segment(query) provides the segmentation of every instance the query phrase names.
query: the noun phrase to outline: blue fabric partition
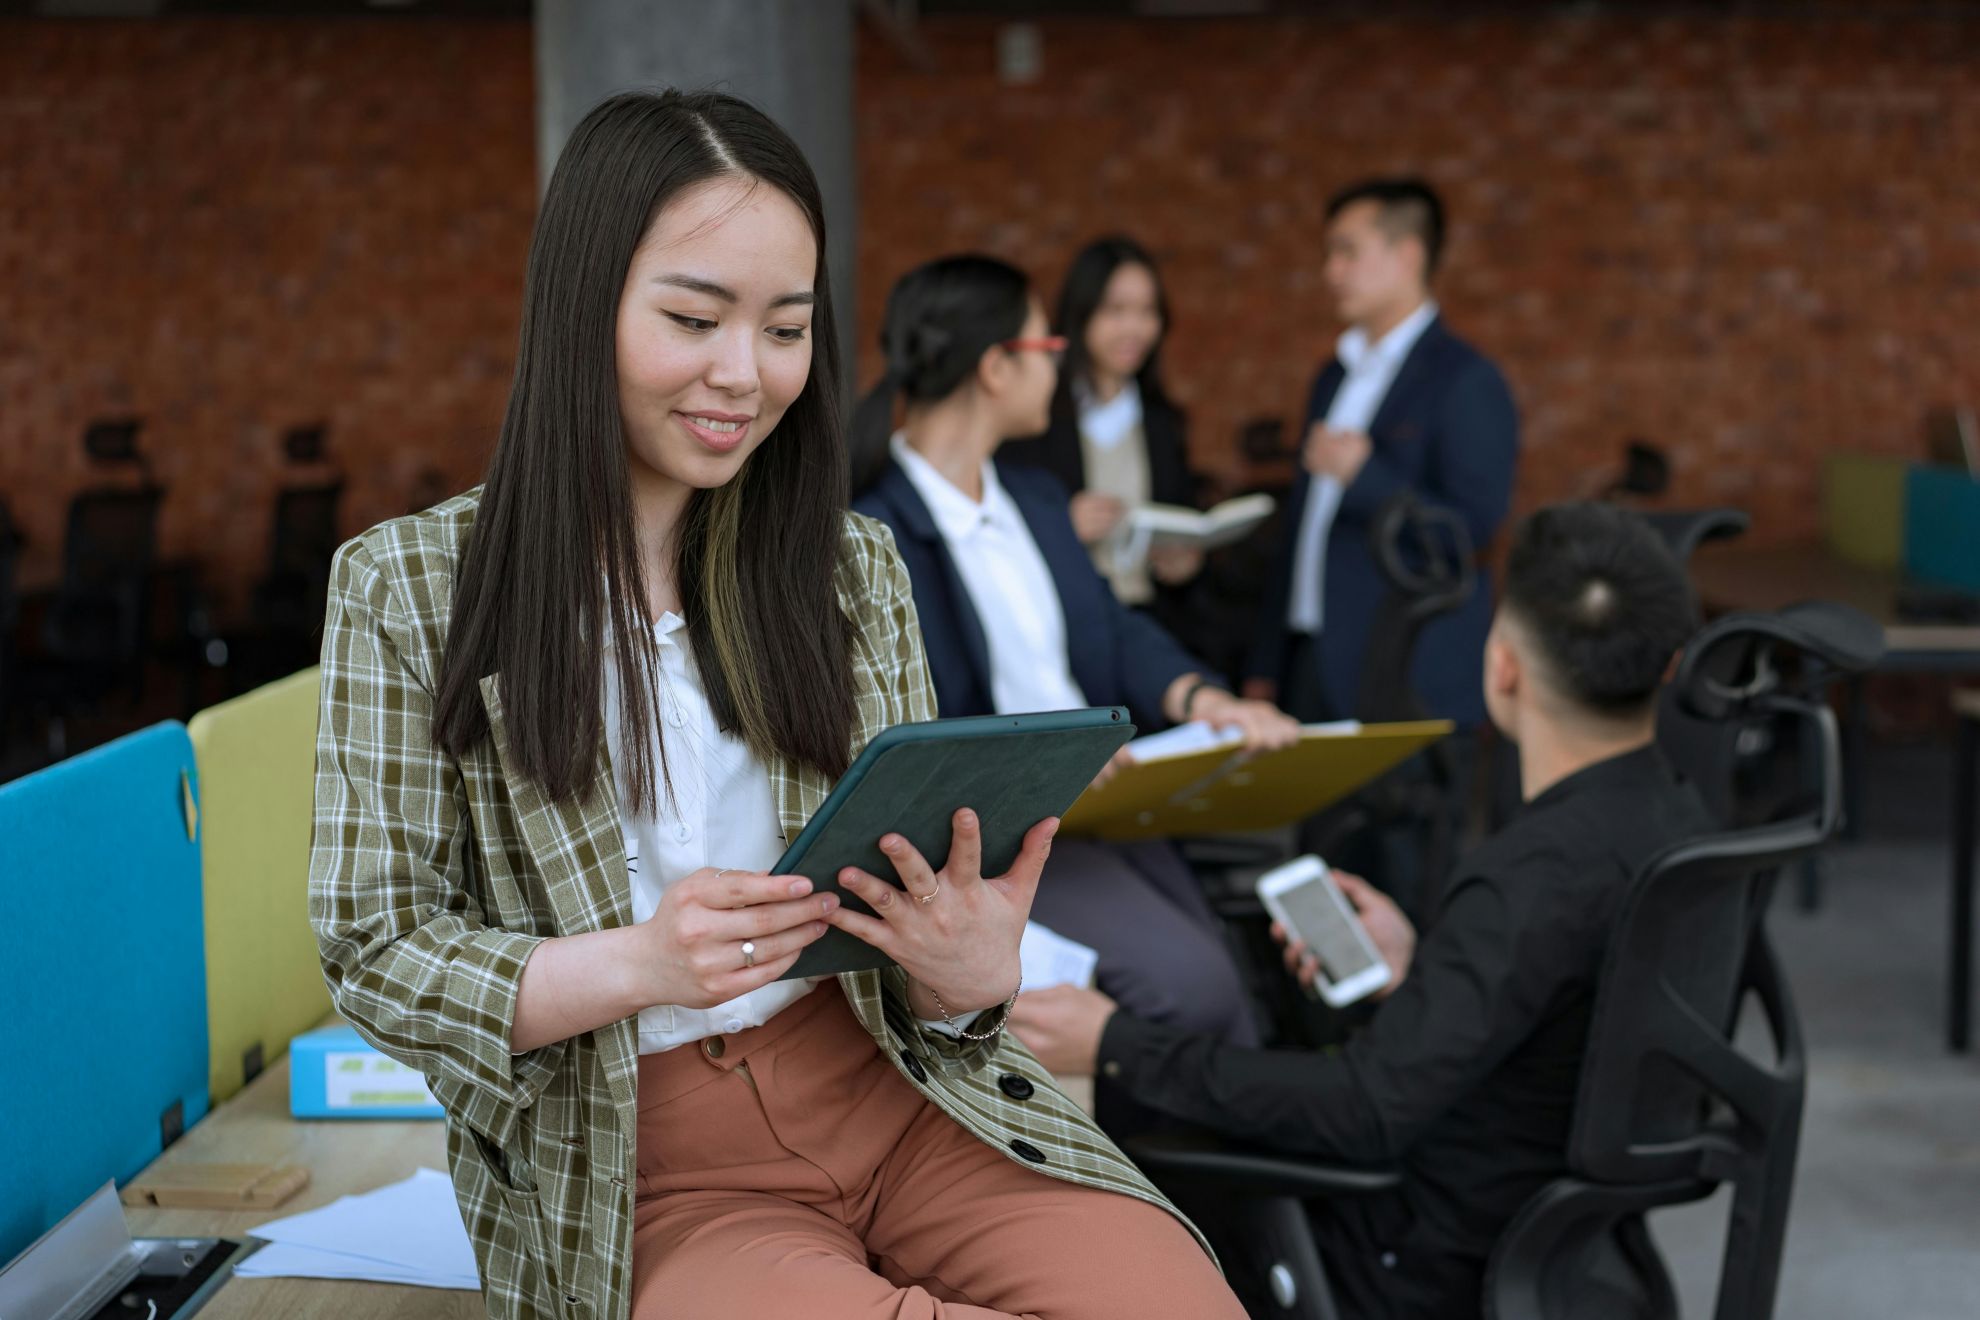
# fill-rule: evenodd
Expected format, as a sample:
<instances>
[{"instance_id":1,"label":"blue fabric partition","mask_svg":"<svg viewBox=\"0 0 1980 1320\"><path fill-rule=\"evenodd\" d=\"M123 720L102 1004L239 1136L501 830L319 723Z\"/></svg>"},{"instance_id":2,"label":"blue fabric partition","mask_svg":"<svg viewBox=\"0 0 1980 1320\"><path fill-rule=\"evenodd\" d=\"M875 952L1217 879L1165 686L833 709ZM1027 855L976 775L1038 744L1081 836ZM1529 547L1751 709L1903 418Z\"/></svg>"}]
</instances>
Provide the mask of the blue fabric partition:
<instances>
[{"instance_id":1,"label":"blue fabric partition","mask_svg":"<svg viewBox=\"0 0 1980 1320\"><path fill-rule=\"evenodd\" d=\"M1907 474L1905 501L1905 568L1910 577L1928 583L1980 592L1980 481L1957 469L1914 466Z\"/></svg>"},{"instance_id":2,"label":"blue fabric partition","mask_svg":"<svg viewBox=\"0 0 1980 1320\"><path fill-rule=\"evenodd\" d=\"M0 1022L4 1022L4 1067L0 1067L0 1263L12 1258L108 1180L129 1181L161 1151L164 1132L193 1125L208 1109L208 1048L200 853L192 826L196 785L192 745L183 724L156 725L0 788L0 949Z\"/></svg>"}]
</instances>

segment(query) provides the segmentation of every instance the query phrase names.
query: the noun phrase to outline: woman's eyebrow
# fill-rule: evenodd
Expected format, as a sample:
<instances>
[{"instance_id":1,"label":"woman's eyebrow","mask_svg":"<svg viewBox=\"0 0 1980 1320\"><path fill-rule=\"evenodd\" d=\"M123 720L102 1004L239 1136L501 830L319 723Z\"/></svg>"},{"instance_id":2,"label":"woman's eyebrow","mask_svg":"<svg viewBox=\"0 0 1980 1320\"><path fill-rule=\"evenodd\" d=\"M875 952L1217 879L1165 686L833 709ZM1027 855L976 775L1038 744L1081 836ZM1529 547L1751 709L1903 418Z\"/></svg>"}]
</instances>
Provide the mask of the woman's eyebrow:
<instances>
[{"instance_id":1,"label":"woman's eyebrow","mask_svg":"<svg viewBox=\"0 0 1980 1320\"><path fill-rule=\"evenodd\" d=\"M734 305L740 301L738 294L726 286L708 279L681 273L664 273L655 277L653 282L707 295ZM773 308L798 305L813 305L816 301L815 294L808 289L784 294L772 299L769 305Z\"/></svg>"}]
</instances>

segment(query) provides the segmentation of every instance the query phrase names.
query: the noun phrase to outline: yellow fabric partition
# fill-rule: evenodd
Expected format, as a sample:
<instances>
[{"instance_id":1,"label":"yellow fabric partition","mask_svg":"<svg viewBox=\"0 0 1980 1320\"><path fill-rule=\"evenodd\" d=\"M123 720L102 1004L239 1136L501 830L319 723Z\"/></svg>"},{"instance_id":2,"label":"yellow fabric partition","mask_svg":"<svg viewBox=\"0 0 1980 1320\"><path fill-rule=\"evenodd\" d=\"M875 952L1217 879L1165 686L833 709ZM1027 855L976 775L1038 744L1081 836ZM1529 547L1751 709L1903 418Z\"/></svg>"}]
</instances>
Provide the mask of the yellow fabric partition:
<instances>
[{"instance_id":1,"label":"yellow fabric partition","mask_svg":"<svg viewBox=\"0 0 1980 1320\"><path fill-rule=\"evenodd\" d=\"M1867 568L1895 571L1902 563L1905 538L1905 484L1909 464L1903 458L1853 453L1832 453L1825 456L1823 471L1823 509L1827 546L1838 558Z\"/></svg>"},{"instance_id":2,"label":"yellow fabric partition","mask_svg":"<svg viewBox=\"0 0 1980 1320\"><path fill-rule=\"evenodd\" d=\"M331 1008L306 913L318 699L318 669L311 668L199 713L188 726L198 763L212 1099L215 1104L239 1090L255 1071L281 1058L293 1036L319 1024Z\"/></svg>"}]
</instances>

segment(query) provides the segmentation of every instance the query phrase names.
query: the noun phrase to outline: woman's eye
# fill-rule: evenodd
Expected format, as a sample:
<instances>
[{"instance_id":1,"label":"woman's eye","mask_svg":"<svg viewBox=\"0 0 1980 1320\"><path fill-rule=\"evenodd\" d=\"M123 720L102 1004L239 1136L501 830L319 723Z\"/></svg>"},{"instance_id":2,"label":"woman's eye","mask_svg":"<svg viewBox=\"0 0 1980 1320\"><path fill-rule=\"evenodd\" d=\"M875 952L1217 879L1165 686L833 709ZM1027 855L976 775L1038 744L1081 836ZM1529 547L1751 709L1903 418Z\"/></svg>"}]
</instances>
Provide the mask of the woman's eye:
<instances>
[{"instance_id":1,"label":"woman's eye","mask_svg":"<svg viewBox=\"0 0 1980 1320\"><path fill-rule=\"evenodd\" d=\"M664 313L672 320L686 329L696 332L705 332L715 328L716 323L712 320L668 312Z\"/></svg>"},{"instance_id":2,"label":"woman's eye","mask_svg":"<svg viewBox=\"0 0 1980 1320\"><path fill-rule=\"evenodd\" d=\"M802 342L808 333L804 327L777 327L770 330L771 335L781 343L792 344Z\"/></svg>"}]
</instances>

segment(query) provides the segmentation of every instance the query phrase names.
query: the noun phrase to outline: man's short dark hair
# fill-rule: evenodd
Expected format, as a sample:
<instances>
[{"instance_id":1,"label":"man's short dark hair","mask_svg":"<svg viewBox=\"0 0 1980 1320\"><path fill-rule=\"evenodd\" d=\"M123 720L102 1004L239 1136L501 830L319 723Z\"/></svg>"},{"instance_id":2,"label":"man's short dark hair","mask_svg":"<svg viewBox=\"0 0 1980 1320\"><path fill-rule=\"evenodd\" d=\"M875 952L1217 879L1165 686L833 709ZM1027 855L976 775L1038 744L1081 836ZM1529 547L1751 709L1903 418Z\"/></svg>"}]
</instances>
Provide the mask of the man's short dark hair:
<instances>
[{"instance_id":1,"label":"man's short dark hair","mask_svg":"<svg viewBox=\"0 0 1980 1320\"><path fill-rule=\"evenodd\" d=\"M1331 221L1348 206L1361 201L1374 201L1380 209L1378 224L1392 240L1413 235L1421 241L1425 254L1424 279L1429 281L1438 267L1445 234L1445 210L1439 195L1423 179L1412 177L1366 179L1337 193L1327 202L1326 219Z\"/></svg>"},{"instance_id":2,"label":"man's short dark hair","mask_svg":"<svg viewBox=\"0 0 1980 1320\"><path fill-rule=\"evenodd\" d=\"M1698 606L1686 573L1662 538L1639 516L1614 504L1562 503L1533 512L1516 530L1508 562L1504 603L1537 650L1553 686L1588 712L1613 718L1647 713L1673 656L1698 628Z\"/></svg>"}]
</instances>

